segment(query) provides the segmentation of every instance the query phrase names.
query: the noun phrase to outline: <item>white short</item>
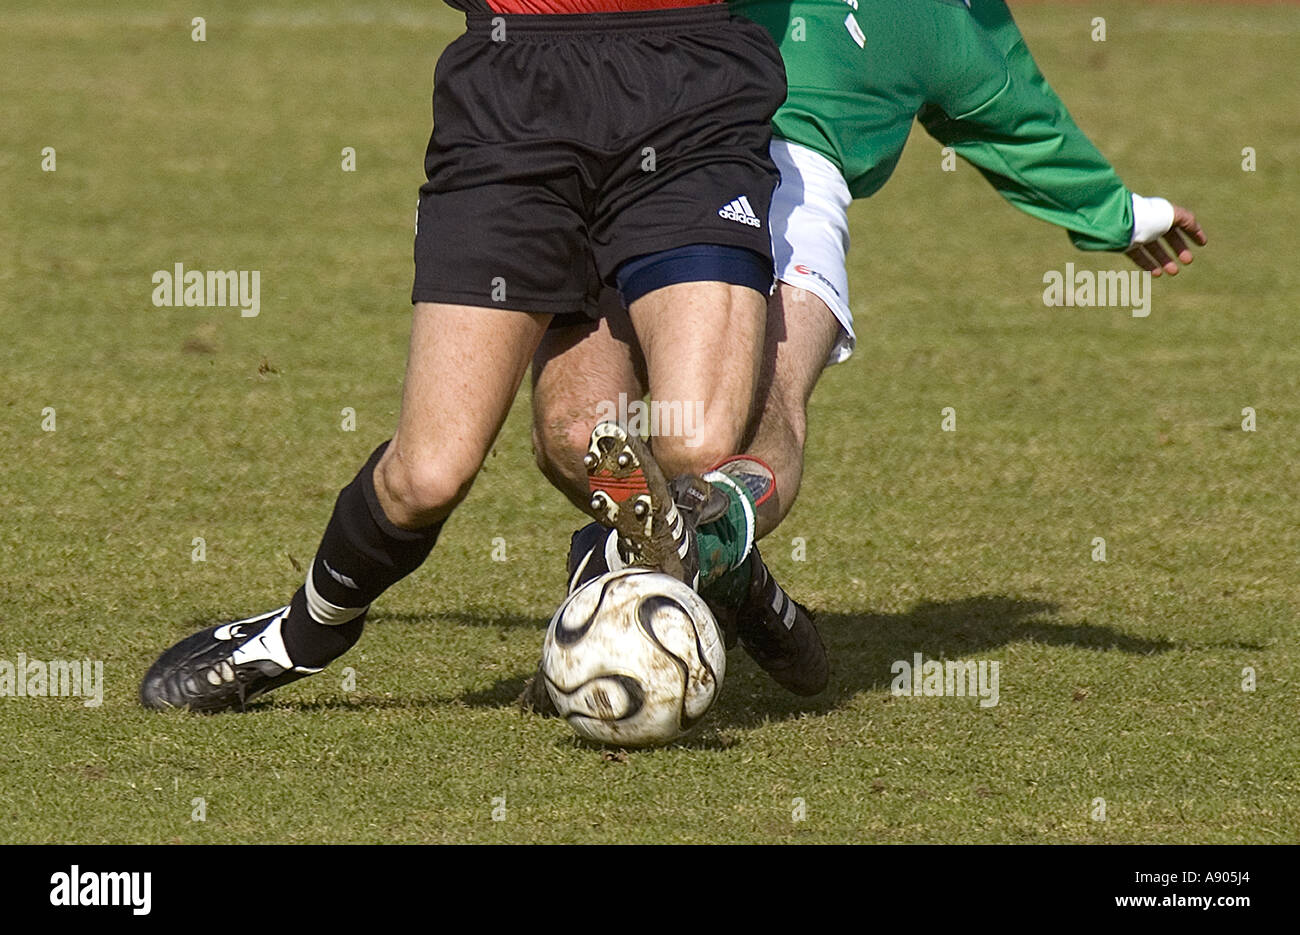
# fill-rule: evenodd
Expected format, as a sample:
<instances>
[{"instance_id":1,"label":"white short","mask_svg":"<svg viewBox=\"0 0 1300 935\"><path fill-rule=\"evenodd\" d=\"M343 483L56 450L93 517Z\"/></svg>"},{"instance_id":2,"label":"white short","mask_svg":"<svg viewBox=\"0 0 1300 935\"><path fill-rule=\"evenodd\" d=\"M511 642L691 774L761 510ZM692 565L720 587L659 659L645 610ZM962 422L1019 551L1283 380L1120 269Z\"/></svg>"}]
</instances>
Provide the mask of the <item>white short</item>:
<instances>
[{"instance_id":1,"label":"white short","mask_svg":"<svg viewBox=\"0 0 1300 935\"><path fill-rule=\"evenodd\" d=\"M769 216L776 279L812 292L825 302L844 330L828 358L827 365L844 361L852 354L856 341L848 298L846 259L849 243L847 209L852 199L841 173L829 159L813 150L785 140L773 139L769 151L781 174L781 181L773 196Z\"/></svg>"}]
</instances>

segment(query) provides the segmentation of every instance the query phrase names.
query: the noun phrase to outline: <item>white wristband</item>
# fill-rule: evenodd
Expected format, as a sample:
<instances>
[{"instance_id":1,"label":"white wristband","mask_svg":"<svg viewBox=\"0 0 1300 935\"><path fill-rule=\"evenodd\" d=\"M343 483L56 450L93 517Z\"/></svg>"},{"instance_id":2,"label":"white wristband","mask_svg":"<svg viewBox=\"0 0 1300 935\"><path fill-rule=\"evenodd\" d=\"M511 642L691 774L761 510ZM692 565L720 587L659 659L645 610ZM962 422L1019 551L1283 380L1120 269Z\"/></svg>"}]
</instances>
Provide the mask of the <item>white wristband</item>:
<instances>
[{"instance_id":1,"label":"white wristband","mask_svg":"<svg viewBox=\"0 0 1300 935\"><path fill-rule=\"evenodd\" d=\"M1174 208L1168 200L1158 197L1147 198L1131 192L1133 216L1133 229L1130 246L1139 243L1148 243L1158 239L1170 230L1174 221Z\"/></svg>"}]
</instances>

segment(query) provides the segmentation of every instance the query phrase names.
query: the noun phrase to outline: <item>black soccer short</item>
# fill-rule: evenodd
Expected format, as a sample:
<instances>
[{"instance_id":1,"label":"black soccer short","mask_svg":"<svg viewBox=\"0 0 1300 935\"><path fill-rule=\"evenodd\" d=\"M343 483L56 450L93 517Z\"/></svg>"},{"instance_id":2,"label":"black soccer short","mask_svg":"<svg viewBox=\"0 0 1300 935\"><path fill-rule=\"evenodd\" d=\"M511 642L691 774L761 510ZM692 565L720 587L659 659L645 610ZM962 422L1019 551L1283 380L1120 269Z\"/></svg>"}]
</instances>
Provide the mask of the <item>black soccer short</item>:
<instances>
[{"instance_id":1,"label":"black soccer short","mask_svg":"<svg viewBox=\"0 0 1300 935\"><path fill-rule=\"evenodd\" d=\"M467 14L467 32L446 48L435 69L434 126L425 161L427 183L421 188L416 231L413 299L557 314L594 311L601 284L613 285L615 270L628 259L697 243L748 248L771 261L767 211L779 174L769 156L770 120L786 95L785 74L778 50L766 32L720 5L616 14L534 15Z\"/></svg>"}]
</instances>

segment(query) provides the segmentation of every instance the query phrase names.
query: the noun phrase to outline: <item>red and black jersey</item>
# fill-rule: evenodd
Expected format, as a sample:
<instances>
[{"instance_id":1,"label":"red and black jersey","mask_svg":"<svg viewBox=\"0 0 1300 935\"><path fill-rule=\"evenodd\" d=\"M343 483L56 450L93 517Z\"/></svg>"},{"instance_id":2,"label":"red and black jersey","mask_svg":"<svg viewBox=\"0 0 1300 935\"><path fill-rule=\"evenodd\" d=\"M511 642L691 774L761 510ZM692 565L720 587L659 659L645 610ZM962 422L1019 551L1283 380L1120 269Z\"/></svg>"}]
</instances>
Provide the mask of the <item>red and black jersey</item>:
<instances>
[{"instance_id":1,"label":"red and black jersey","mask_svg":"<svg viewBox=\"0 0 1300 935\"><path fill-rule=\"evenodd\" d=\"M572 14L629 12L702 6L720 3L724 0L445 0L450 6L463 12L514 14Z\"/></svg>"}]
</instances>

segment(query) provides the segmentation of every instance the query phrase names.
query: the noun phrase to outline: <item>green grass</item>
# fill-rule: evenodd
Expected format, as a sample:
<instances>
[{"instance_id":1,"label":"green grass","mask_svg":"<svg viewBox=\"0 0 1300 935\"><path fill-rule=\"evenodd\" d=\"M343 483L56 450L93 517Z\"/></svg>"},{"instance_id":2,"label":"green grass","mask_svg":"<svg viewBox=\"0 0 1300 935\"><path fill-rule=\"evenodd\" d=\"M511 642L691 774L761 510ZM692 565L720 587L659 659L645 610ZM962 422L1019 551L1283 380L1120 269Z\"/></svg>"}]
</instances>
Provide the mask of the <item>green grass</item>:
<instances>
[{"instance_id":1,"label":"green grass","mask_svg":"<svg viewBox=\"0 0 1300 935\"><path fill-rule=\"evenodd\" d=\"M724 695L699 736L678 746L611 759L575 741L563 724L525 717L510 707L561 592L567 534L581 518L532 469L525 397L519 400L483 476L425 568L386 595L354 654L243 716L159 716L138 709L135 686L158 651L205 620L267 610L297 587L338 489L395 422L408 322L411 225L426 138L433 62L460 22L435 2L208 3L206 44L189 40L193 4L61 4L10 2L0 17L0 438L6 462L0 473L0 657L103 659L106 702L92 709L71 698L0 699L0 840L8 842L710 841L727 842L1293 842L1300 840L1299 619L1300 353L1296 345L1300 17L1292 7L1025 5L1017 15L1045 73L1135 190L1172 197L1198 210L1212 241L1184 276L1157 284L1152 314L1042 306L1042 273L1065 265L1124 268L1123 259L1074 253L1063 234L1005 207L968 166L943 174L937 145L918 133L892 184L853 211L852 286L861 339L856 358L828 372L814 400L805 495L765 551L790 591L818 610L835 669L831 690L808 703L780 693L743 655L732 655ZM150 275L173 265L262 270L262 315L243 320L234 309L153 308ZM1001 702L891 696L889 663L915 654L1001 662ZM1108 42L1088 40L1093 15L1107 16ZM342 147L357 147L358 172L339 171ZM57 173L39 171L43 146L57 149ZM956 407L958 431L940 432L942 407ZM1244 406L1258 410L1258 432L1239 430ZM1242 147L1256 148L1258 171L1241 172ZM1107 539L1108 562L1090 560L1094 536ZM357 410L357 431L339 430L343 406ZM356 668L357 692L342 692L343 665ZM56 408L57 432L41 431L42 408ZM1241 691L1242 667L1256 668L1257 691ZM490 560L496 536L506 539L508 562ZM207 821L190 821L194 797L206 800ZM207 562L190 561L197 536L207 540ZM792 561L792 538L806 539L807 561ZM1107 821L1090 820L1096 797L1107 800ZM497 796L506 796L506 821L490 820Z\"/></svg>"}]
</instances>

